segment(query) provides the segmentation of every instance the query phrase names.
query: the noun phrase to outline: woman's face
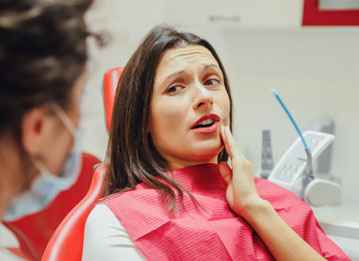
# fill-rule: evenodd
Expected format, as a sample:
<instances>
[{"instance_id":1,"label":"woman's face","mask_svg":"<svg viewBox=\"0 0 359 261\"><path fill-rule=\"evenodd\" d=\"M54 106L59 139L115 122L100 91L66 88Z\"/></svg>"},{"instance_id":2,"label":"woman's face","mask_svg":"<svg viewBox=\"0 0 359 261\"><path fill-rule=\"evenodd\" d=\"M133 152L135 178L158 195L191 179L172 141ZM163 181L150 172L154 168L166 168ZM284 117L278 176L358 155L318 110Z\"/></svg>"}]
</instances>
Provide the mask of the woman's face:
<instances>
[{"instance_id":1,"label":"woman's face","mask_svg":"<svg viewBox=\"0 0 359 261\"><path fill-rule=\"evenodd\" d=\"M168 162L172 170L200 163L217 163L217 157L223 148L223 144L220 137L220 125L229 125L230 103L228 94L225 88L223 75L218 63L209 50L202 46L196 45L190 45L186 47L167 50L163 55L157 68L154 85L151 107L149 129L153 142L157 150Z\"/></svg>"}]
</instances>

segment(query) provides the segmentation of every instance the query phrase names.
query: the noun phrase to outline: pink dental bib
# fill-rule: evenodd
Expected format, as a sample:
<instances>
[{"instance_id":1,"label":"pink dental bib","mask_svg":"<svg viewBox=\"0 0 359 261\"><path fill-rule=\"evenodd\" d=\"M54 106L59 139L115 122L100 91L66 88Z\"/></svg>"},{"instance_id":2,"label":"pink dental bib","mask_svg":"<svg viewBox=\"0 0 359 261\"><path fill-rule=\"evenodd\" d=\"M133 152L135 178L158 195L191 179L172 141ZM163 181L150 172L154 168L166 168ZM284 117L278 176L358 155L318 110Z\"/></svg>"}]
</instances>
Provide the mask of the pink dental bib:
<instances>
[{"instance_id":1,"label":"pink dental bib","mask_svg":"<svg viewBox=\"0 0 359 261\"><path fill-rule=\"evenodd\" d=\"M198 261L221 260L273 260L272 256L256 232L240 217L231 211L226 200L226 185L220 176L218 164L203 164L173 171L173 178L188 189L198 201L200 206L185 193L182 212L177 208L173 216L169 216L167 209L157 191L142 183L133 190L117 194L102 200L101 203L107 205L119 220L137 246L148 260L194 260ZM310 207L298 197L284 189L263 179L255 178L257 189L262 198L269 201L277 212L285 221L293 229L309 244L318 252L328 260L350 260L325 234L314 216Z\"/></svg>"}]
</instances>

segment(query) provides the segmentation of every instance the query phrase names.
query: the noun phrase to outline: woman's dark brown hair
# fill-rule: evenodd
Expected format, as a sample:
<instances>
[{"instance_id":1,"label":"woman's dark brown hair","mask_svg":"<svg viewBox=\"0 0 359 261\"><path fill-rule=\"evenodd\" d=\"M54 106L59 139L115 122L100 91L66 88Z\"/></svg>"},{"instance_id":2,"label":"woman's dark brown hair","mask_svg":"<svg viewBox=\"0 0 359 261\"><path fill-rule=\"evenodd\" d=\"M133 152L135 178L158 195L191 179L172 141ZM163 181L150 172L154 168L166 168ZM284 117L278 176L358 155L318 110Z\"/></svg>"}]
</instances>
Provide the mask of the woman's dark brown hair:
<instances>
[{"instance_id":1,"label":"woman's dark brown hair","mask_svg":"<svg viewBox=\"0 0 359 261\"><path fill-rule=\"evenodd\" d=\"M165 26L157 26L150 32L129 60L123 71L116 91L107 156L107 162L109 166L104 196L110 195L117 192L132 189L138 184L142 182L155 189L161 193L170 213L174 210L176 204L175 189L178 193L182 203L184 191L190 194L187 190L163 172L169 171L168 163L157 151L152 142L151 137L148 133L148 124L156 69L162 56L167 49L185 47L189 45L199 45L208 49L217 61L223 73L225 86L231 101L231 97L228 80L223 66L213 47L205 40L191 33L181 33L172 28ZM224 149L218 156L218 161L226 161L228 157Z\"/></svg>"},{"instance_id":2,"label":"woman's dark brown hair","mask_svg":"<svg viewBox=\"0 0 359 261\"><path fill-rule=\"evenodd\" d=\"M90 33L84 20L84 15L94 0L55 0L51 1L37 0L0 0L0 7L0 135L9 134L16 140L20 140L21 130L21 121L26 112L35 107L56 102L65 109L69 104L72 90L76 80L84 70L88 56L86 41L88 36L93 35L101 41L101 36Z\"/></svg>"}]
</instances>

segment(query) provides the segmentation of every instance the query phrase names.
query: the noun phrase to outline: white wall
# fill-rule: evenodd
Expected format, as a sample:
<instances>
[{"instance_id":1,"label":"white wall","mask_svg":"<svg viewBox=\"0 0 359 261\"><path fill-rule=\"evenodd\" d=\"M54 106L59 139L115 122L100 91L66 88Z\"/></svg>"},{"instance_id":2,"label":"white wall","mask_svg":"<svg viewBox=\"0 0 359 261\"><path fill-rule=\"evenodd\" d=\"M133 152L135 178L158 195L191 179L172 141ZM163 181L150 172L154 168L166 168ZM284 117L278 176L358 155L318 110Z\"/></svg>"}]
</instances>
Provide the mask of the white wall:
<instances>
[{"instance_id":1,"label":"white wall","mask_svg":"<svg viewBox=\"0 0 359 261\"><path fill-rule=\"evenodd\" d=\"M314 127L314 123L323 119L332 118L335 123L336 139L333 152L332 173L341 177L343 181L345 202L359 207L357 187L359 183L359 171L355 159L359 145L359 121L358 117L359 107L358 99L359 95L359 29L336 29L332 28L320 29L280 29L264 30L256 29L220 28L217 37L223 40L221 48L231 83L234 99L236 136L244 152L253 162L255 169L259 168L261 147L261 129L268 129L272 131L274 157L276 163L297 135L281 108L270 92L271 88L276 88L303 130Z\"/></svg>"},{"instance_id":2,"label":"white wall","mask_svg":"<svg viewBox=\"0 0 359 261\"><path fill-rule=\"evenodd\" d=\"M356 187L359 182L359 171L356 164L359 145L359 120L357 115L359 111L359 45L359 28L325 28L275 27L263 29L228 25L185 27L207 38L218 49L228 73L233 92L235 112L235 135L244 153L253 163L255 172L259 170L261 150L261 129L270 129L272 133L274 156L276 162L296 137L296 133L284 113L270 92L271 88L276 88L294 116L302 130L312 128L319 120L331 118L335 121L336 135L332 166L332 173L342 178L344 189L344 203L358 209L359 199ZM107 137L105 129L101 91L102 76L105 70L114 66L123 66L150 28L160 22L167 21L172 14L165 13L165 0L148 1L100 0L89 18L94 27L107 30L112 36L111 44L101 50L93 50L93 63L87 96L84 101L85 113L85 124L88 129L85 138L85 149L103 158L106 149Z\"/></svg>"},{"instance_id":3,"label":"white wall","mask_svg":"<svg viewBox=\"0 0 359 261\"><path fill-rule=\"evenodd\" d=\"M162 0L151 1L141 0L130 1L120 0L98 0L94 5L88 14L87 19L93 31L101 31L108 35L110 40L108 45L102 49L97 48L93 41L90 41L91 59L89 66L89 80L86 93L83 102L84 124L87 130L85 134L84 143L85 150L94 154L102 159L104 158L108 137L105 125L102 94L102 81L105 71L113 67L124 66L143 38L151 28L162 21L163 7Z\"/></svg>"}]
</instances>

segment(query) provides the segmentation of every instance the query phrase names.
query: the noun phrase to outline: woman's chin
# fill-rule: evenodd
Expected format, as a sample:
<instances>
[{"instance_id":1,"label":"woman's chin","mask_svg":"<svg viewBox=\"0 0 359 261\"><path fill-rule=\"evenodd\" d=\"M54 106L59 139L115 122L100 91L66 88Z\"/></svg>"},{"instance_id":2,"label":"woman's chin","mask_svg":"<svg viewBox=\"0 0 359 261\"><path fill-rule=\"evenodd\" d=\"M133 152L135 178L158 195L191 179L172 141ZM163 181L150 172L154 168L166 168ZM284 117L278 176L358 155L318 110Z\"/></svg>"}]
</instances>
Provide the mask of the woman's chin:
<instances>
[{"instance_id":1,"label":"woman's chin","mask_svg":"<svg viewBox=\"0 0 359 261\"><path fill-rule=\"evenodd\" d=\"M205 147L202 147L195 149L193 155L192 153L191 157L194 161L203 162L217 163L217 159L220 152L222 151L223 147L224 146L209 146Z\"/></svg>"}]
</instances>

